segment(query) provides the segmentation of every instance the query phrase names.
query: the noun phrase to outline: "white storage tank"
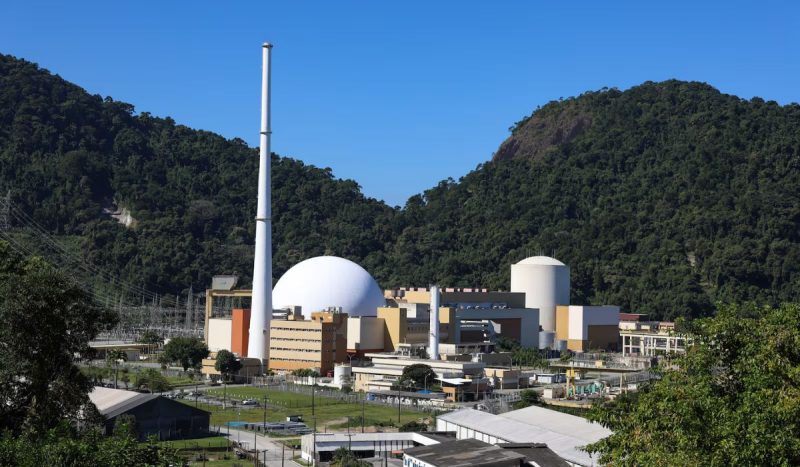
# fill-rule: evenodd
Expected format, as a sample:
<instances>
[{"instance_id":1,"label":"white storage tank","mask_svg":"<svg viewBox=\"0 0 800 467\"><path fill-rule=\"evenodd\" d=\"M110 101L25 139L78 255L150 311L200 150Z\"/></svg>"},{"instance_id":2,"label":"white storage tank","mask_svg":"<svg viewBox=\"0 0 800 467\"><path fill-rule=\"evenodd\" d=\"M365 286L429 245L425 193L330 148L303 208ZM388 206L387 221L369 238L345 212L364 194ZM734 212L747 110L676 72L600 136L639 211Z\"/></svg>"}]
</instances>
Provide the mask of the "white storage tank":
<instances>
[{"instance_id":1,"label":"white storage tank","mask_svg":"<svg viewBox=\"0 0 800 467\"><path fill-rule=\"evenodd\" d=\"M334 384L341 386L348 386L351 384L352 376L352 369L350 365L343 364L335 366L334 371Z\"/></svg>"},{"instance_id":2,"label":"white storage tank","mask_svg":"<svg viewBox=\"0 0 800 467\"><path fill-rule=\"evenodd\" d=\"M570 296L570 271L568 266L556 259L545 256L533 256L511 265L511 281L510 288L512 292L525 292L525 302L526 308L538 308L539 312L541 329L545 331L555 331L556 311L556 305L568 305Z\"/></svg>"},{"instance_id":3,"label":"white storage tank","mask_svg":"<svg viewBox=\"0 0 800 467\"><path fill-rule=\"evenodd\" d=\"M539 331L539 350L553 348L555 341L555 331Z\"/></svg>"}]
</instances>

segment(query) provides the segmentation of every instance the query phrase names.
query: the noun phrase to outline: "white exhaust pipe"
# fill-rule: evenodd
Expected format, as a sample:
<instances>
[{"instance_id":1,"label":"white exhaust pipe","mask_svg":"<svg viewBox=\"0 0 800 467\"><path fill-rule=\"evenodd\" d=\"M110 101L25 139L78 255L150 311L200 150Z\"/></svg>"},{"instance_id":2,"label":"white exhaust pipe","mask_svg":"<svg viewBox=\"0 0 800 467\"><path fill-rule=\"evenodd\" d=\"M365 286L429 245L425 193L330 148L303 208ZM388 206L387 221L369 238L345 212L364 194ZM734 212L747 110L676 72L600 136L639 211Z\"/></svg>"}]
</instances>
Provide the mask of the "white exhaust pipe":
<instances>
[{"instance_id":1,"label":"white exhaust pipe","mask_svg":"<svg viewBox=\"0 0 800 467\"><path fill-rule=\"evenodd\" d=\"M269 357L269 342L270 322L272 315L272 253L271 216L271 165L270 138L271 134L270 113L270 74L271 44L265 42L262 47L262 88L260 142L255 248L251 312L248 347L248 357L261 359L262 364L267 364Z\"/></svg>"},{"instance_id":2,"label":"white exhaust pipe","mask_svg":"<svg viewBox=\"0 0 800 467\"><path fill-rule=\"evenodd\" d=\"M430 314L429 337L429 356L431 360L439 360L439 341L440 337L439 332L439 318L440 294L438 285L434 285L430 287Z\"/></svg>"}]
</instances>

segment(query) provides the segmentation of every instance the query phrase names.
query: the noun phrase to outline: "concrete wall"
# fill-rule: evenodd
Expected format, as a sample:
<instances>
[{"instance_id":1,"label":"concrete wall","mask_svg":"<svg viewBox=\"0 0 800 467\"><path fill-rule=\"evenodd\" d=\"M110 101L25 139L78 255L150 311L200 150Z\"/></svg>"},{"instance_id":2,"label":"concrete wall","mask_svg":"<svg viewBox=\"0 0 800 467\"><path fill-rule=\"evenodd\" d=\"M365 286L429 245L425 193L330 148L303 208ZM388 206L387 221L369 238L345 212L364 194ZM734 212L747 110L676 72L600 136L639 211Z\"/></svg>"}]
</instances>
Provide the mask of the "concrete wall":
<instances>
[{"instance_id":1,"label":"concrete wall","mask_svg":"<svg viewBox=\"0 0 800 467\"><path fill-rule=\"evenodd\" d=\"M214 352L221 350L231 350L232 344L232 320L228 318L213 318L208 320L209 330L207 345L208 345L209 351Z\"/></svg>"}]
</instances>

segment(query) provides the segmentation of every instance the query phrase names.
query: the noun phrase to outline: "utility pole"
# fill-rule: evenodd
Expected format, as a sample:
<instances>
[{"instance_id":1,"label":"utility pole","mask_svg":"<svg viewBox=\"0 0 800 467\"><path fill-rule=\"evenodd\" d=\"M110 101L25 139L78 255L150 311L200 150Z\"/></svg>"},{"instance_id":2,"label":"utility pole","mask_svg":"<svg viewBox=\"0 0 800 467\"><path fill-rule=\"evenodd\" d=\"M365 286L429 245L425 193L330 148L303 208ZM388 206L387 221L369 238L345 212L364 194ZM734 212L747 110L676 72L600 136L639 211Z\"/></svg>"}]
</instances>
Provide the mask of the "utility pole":
<instances>
[{"instance_id":1,"label":"utility pole","mask_svg":"<svg viewBox=\"0 0 800 467\"><path fill-rule=\"evenodd\" d=\"M253 447L254 455L254 467L258 467L258 457L257 436L257 430L254 430L254 449Z\"/></svg>"},{"instance_id":2,"label":"utility pole","mask_svg":"<svg viewBox=\"0 0 800 467\"><path fill-rule=\"evenodd\" d=\"M312 384L311 388L312 402L312 416L316 415L315 414L315 388L313 384Z\"/></svg>"},{"instance_id":3,"label":"utility pole","mask_svg":"<svg viewBox=\"0 0 800 467\"><path fill-rule=\"evenodd\" d=\"M398 420L397 418L399 428L401 421L401 409L400 400L401 394L400 385L398 384L397 402L398 412Z\"/></svg>"},{"instance_id":4,"label":"utility pole","mask_svg":"<svg viewBox=\"0 0 800 467\"><path fill-rule=\"evenodd\" d=\"M266 436L267 411L267 397L268 396L264 395L264 405L263 424L263 428Z\"/></svg>"},{"instance_id":5,"label":"utility pole","mask_svg":"<svg viewBox=\"0 0 800 467\"><path fill-rule=\"evenodd\" d=\"M193 325L193 315L192 317L193 309L193 302L192 304L193 290L192 285L190 285L187 295L186 308L185 324L185 328L191 330Z\"/></svg>"},{"instance_id":6,"label":"utility pole","mask_svg":"<svg viewBox=\"0 0 800 467\"><path fill-rule=\"evenodd\" d=\"M366 396L365 394L362 400L361 423L361 432L364 433L365 417L365 404Z\"/></svg>"}]
</instances>

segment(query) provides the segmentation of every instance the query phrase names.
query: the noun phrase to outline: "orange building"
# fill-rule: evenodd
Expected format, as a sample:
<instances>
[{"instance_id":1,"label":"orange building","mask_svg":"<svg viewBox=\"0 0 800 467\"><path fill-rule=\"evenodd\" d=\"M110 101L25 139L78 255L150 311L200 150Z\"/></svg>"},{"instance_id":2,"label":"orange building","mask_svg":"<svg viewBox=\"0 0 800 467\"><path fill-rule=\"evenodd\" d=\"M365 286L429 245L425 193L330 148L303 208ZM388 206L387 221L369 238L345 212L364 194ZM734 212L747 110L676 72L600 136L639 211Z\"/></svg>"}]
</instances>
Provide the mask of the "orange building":
<instances>
[{"instance_id":1,"label":"orange building","mask_svg":"<svg viewBox=\"0 0 800 467\"><path fill-rule=\"evenodd\" d=\"M250 319L251 314L250 309L232 309L232 315L231 338L231 352L232 352L242 357L246 357L248 348Z\"/></svg>"}]
</instances>

